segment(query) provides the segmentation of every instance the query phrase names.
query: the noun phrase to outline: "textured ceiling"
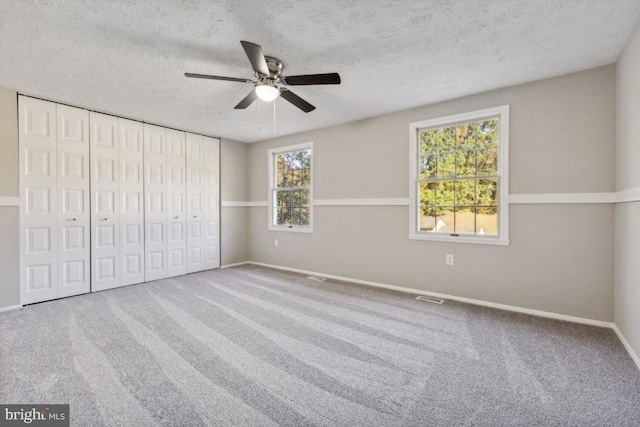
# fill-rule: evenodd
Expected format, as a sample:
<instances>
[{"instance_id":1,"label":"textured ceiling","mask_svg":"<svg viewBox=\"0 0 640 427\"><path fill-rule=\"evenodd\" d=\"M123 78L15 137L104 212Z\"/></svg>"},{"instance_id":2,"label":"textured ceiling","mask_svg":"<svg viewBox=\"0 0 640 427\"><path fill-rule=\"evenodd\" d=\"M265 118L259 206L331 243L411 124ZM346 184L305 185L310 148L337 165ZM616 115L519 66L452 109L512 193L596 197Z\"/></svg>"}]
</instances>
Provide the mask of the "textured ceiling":
<instances>
[{"instance_id":1,"label":"textured ceiling","mask_svg":"<svg viewBox=\"0 0 640 427\"><path fill-rule=\"evenodd\" d=\"M307 115L280 98L276 106L276 136L331 125L612 63L617 59L640 14L640 0L412 0L382 1L360 0L282 0L260 1L230 0L108 0L0 0L0 86L49 99L196 132L250 142L274 137L273 104L257 102L245 111L232 109L251 89L249 84L183 78L183 72L201 73L252 78L251 68L239 41L246 40L262 45L265 54L280 58L286 64L285 75L339 72L343 80L340 86L301 86L292 89L318 108Z\"/></svg>"}]
</instances>

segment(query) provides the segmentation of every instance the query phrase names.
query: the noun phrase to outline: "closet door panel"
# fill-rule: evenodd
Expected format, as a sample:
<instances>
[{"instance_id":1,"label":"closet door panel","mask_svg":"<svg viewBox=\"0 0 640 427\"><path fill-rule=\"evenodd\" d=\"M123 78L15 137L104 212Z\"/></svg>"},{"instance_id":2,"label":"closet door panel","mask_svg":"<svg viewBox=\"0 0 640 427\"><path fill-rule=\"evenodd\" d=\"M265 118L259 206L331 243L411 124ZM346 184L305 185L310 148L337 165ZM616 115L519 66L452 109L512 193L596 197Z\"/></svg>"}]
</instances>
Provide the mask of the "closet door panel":
<instances>
[{"instance_id":1,"label":"closet door panel","mask_svg":"<svg viewBox=\"0 0 640 427\"><path fill-rule=\"evenodd\" d=\"M58 220L56 126L56 104L45 101L19 96L19 130L20 184L21 194L20 219L21 235L20 239L21 303L28 304L57 298L59 274L58 261Z\"/></svg>"},{"instance_id":2,"label":"closet door panel","mask_svg":"<svg viewBox=\"0 0 640 427\"><path fill-rule=\"evenodd\" d=\"M144 184L143 177L144 163L143 158L144 150L143 127L142 123L120 118L118 122L119 126L120 158L120 237L121 245L120 252L121 280L122 286L145 282L145 275L144 262L145 258L144 247Z\"/></svg>"},{"instance_id":3,"label":"closet door panel","mask_svg":"<svg viewBox=\"0 0 640 427\"><path fill-rule=\"evenodd\" d=\"M112 116L90 112L91 168L91 275L91 291L98 291L121 286L120 261L120 220L119 216L120 206L120 200L119 175L120 171L119 158L119 145L118 118Z\"/></svg>"},{"instance_id":4,"label":"closet door panel","mask_svg":"<svg viewBox=\"0 0 640 427\"><path fill-rule=\"evenodd\" d=\"M168 237L167 232L167 153L166 132L164 128L152 125L144 124L144 152L145 174L145 281L151 281L166 278L168 273L167 262Z\"/></svg>"},{"instance_id":5,"label":"closet door panel","mask_svg":"<svg viewBox=\"0 0 640 427\"><path fill-rule=\"evenodd\" d=\"M204 270L220 268L219 231L219 162L220 140L215 138L204 137L204 176L203 199L204 235Z\"/></svg>"},{"instance_id":6,"label":"closet door panel","mask_svg":"<svg viewBox=\"0 0 640 427\"><path fill-rule=\"evenodd\" d=\"M168 277L186 274L186 202L186 136L185 132L167 129L166 133L167 143L167 180L168 210L167 214L168 232Z\"/></svg>"},{"instance_id":7,"label":"closet door panel","mask_svg":"<svg viewBox=\"0 0 640 427\"><path fill-rule=\"evenodd\" d=\"M90 292L90 233L89 148L89 111L62 105L57 105L57 172L58 224L58 261L59 265L58 276L59 289L58 296L63 297L81 294Z\"/></svg>"},{"instance_id":8,"label":"closet door panel","mask_svg":"<svg viewBox=\"0 0 640 427\"><path fill-rule=\"evenodd\" d=\"M204 242L205 224L203 212L204 194L203 188L204 186L204 136L187 133L187 203L187 272L190 273L204 270Z\"/></svg>"}]
</instances>

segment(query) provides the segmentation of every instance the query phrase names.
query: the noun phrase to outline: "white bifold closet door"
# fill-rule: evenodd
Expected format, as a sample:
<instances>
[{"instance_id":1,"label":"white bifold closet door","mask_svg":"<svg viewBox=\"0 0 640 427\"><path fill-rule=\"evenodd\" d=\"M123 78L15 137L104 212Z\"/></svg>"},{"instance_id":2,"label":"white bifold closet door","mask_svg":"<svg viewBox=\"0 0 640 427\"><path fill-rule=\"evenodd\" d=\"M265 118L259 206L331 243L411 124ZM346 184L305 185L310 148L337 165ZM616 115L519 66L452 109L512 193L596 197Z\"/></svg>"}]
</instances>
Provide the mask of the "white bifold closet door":
<instances>
[{"instance_id":1,"label":"white bifold closet door","mask_svg":"<svg viewBox=\"0 0 640 427\"><path fill-rule=\"evenodd\" d=\"M168 277L167 256L168 245L167 220L168 209L167 204L167 152L166 129L155 125L144 124L144 144L145 184L145 263L146 267L145 276L145 281L151 281Z\"/></svg>"},{"instance_id":2,"label":"white bifold closet door","mask_svg":"<svg viewBox=\"0 0 640 427\"><path fill-rule=\"evenodd\" d=\"M219 175L220 167L219 163L220 143L219 139L207 137L204 137L204 178L203 201L204 199L203 213L205 221L204 236L204 269L207 270L221 267L220 266L219 233Z\"/></svg>"},{"instance_id":3,"label":"white bifold closet door","mask_svg":"<svg viewBox=\"0 0 640 427\"><path fill-rule=\"evenodd\" d=\"M89 128L89 114L87 110L61 105L57 105L57 159L58 180L57 184L59 237L58 241L59 283L58 297L65 297L90 292L90 219Z\"/></svg>"},{"instance_id":4,"label":"white bifold closet door","mask_svg":"<svg viewBox=\"0 0 640 427\"><path fill-rule=\"evenodd\" d=\"M96 291L114 288L121 286L121 278L119 261L120 257L120 187L119 176L120 172L118 118L113 116L91 112L90 116L91 130L91 183L92 189L91 206L91 245L92 273L91 290Z\"/></svg>"},{"instance_id":5,"label":"white bifold closet door","mask_svg":"<svg viewBox=\"0 0 640 427\"><path fill-rule=\"evenodd\" d=\"M92 230L92 291L97 291L144 282L144 193L143 170L143 123L91 112L91 146L92 204L91 216Z\"/></svg>"},{"instance_id":6,"label":"white bifold closet door","mask_svg":"<svg viewBox=\"0 0 640 427\"><path fill-rule=\"evenodd\" d=\"M58 245L57 218L58 214L57 179L56 104L20 96L19 101L19 123L21 210L20 218L21 230L21 304L28 304L57 298L58 290Z\"/></svg>"},{"instance_id":7,"label":"white bifold closet door","mask_svg":"<svg viewBox=\"0 0 640 427\"><path fill-rule=\"evenodd\" d=\"M186 165L187 175L187 270L189 273L198 272L204 270L204 236L205 218L203 212L204 182L204 136L187 133L186 139L187 143L187 161Z\"/></svg>"},{"instance_id":8,"label":"white bifold closet door","mask_svg":"<svg viewBox=\"0 0 640 427\"><path fill-rule=\"evenodd\" d=\"M187 270L189 273L220 267L219 256L219 185L218 181L219 171L219 141L218 139L187 133Z\"/></svg>"},{"instance_id":9,"label":"white bifold closet door","mask_svg":"<svg viewBox=\"0 0 640 427\"><path fill-rule=\"evenodd\" d=\"M168 277L187 274L186 261L186 181L185 176L186 170L186 133L167 128L166 132L167 150L167 205L168 239Z\"/></svg>"},{"instance_id":10,"label":"white bifold closet door","mask_svg":"<svg viewBox=\"0 0 640 427\"><path fill-rule=\"evenodd\" d=\"M145 257L144 234L144 162L143 157L144 151L143 124L139 122L118 118L120 149L119 153L120 161L120 233L121 239L120 258L121 286L145 282L145 276L144 261Z\"/></svg>"},{"instance_id":11,"label":"white bifold closet door","mask_svg":"<svg viewBox=\"0 0 640 427\"><path fill-rule=\"evenodd\" d=\"M31 98L19 96L20 189L21 193L20 222L20 241L21 303L27 304L89 292L89 174L88 111Z\"/></svg>"}]
</instances>

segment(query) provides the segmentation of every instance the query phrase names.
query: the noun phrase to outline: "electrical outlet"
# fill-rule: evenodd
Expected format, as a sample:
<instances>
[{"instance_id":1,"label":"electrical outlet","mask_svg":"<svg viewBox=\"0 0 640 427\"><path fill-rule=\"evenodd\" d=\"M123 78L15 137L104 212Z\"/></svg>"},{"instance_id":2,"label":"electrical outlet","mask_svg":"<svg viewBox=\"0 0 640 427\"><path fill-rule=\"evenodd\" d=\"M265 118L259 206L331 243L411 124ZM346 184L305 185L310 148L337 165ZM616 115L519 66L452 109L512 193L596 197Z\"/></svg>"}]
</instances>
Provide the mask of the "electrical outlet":
<instances>
[{"instance_id":1,"label":"electrical outlet","mask_svg":"<svg viewBox=\"0 0 640 427\"><path fill-rule=\"evenodd\" d=\"M278 239L274 239L274 247L278 247L279 245Z\"/></svg>"},{"instance_id":2,"label":"electrical outlet","mask_svg":"<svg viewBox=\"0 0 640 427\"><path fill-rule=\"evenodd\" d=\"M454 264L454 255L452 254L447 254L446 257L446 265L449 266L453 266Z\"/></svg>"}]
</instances>

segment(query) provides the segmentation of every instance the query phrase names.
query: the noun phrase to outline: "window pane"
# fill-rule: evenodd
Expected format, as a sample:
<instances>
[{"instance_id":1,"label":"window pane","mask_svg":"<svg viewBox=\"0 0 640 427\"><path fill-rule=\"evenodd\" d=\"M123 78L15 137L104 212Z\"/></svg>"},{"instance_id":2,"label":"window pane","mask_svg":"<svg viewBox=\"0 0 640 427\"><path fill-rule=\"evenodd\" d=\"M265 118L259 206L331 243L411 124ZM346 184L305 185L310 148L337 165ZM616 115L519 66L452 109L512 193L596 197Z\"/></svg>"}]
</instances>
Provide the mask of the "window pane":
<instances>
[{"instance_id":1,"label":"window pane","mask_svg":"<svg viewBox=\"0 0 640 427\"><path fill-rule=\"evenodd\" d=\"M309 150L300 152L300 158L301 166L300 164L301 177L310 176L311 158L311 154ZM303 179L302 177L301 181L302 183ZM300 185L304 185L306 184L302 184Z\"/></svg>"},{"instance_id":2,"label":"window pane","mask_svg":"<svg viewBox=\"0 0 640 427\"><path fill-rule=\"evenodd\" d=\"M311 173L310 168L305 167L301 170L300 175L300 186L310 186L311 182Z\"/></svg>"},{"instance_id":3,"label":"window pane","mask_svg":"<svg viewBox=\"0 0 640 427\"><path fill-rule=\"evenodd\" d=\"M456 150L476 150L476 136L477 122L470 122L472 123L467 123L456 126L456 133L455 137L456 141Z\"/></svg>"},{"instance_id":4,"label":"window pane","mask_svg":"<svg viewBox=\"0 0 640 427\"><path fill-rule=\"evenodd\" d=\"M287 222L283 224L292 225L309 225L309 219L310 217L309 212L309 208L287 208L286 212L283 212L283 216Z\"/></svg>"},{"instance_id":5,"label":"window pane","mask_svg":"<svg viewBox=\"0 0 640 427\"><path fill-rule=\"evenodd\" d=\"M476 151L457 151L456 154L456 176L460 177L475 176L476 174Z\"/></svg>"},{"instance_id":6,"label":"window pane","mask_svg":"<svg viewBox=\"0 0 640 427\"><path fill-rule=\"evenodd\" d=\"M311 155L310 151L301 151L297 152L283 153L276 156L276 183L278 187L305 186L310 185L310 169Z\"/></svg>"},{"instance_id":7,"label":"window pane","mask_svg":"<svg viewBox=\"0 0 640 427\"><path fill-rule=\"evenodd\" d=\"M295 152L290 154L290 159L289 168L291 176L291 186L300 186L301 182L302 161L300 152Z\"/></svg>"},{"instance_id":8,"label":"window pane","mask_svg":"<svg viewBox=\"0 0 640 427\"><path fill-rule=\"evenodd\" d=\"M477 138L478 140L478 149L485 149L493 147L497 147L498 143L498 118L484 121L479 121L478 124Z\"/></svg>"},{"instance_id":9,"label":"window pane","mask_svg":"<svg viewBox=\"0 0 640 427\"><path fill-rule=\"evenodd\" d=\"M419 200L420 204L419 219L419 227L420 231L434 231L435 223L435 213L436 191L436 183L432 182L426 183L422 181L419 185Z\"/></svg>"},{"instance_id":10,"label":"window pane","mask_svg":"<svg viewBox=\"0 0 640 427\"><path fill-rule=\"evenodd\" d=\"M497 206L497 179L479 179L477 182L477 194L476 198L478 206Z\"/></svg>"},{"instance_id":11,"label":"window pane","mask_svg":"<svg viewBox=\"0 0 640 427\"><path fill-rule=\"evenodd\" d=\"M301 225L305 225L305 226L310 224L310 212L308 207L304 207L306 208L299 208L298 210L299 220L298 224Z\"/></svg>"},{"instance_id":12,"label":"window pane","mask_svg":"<svg viewBox=\"0 0 640 427\"><path fill-rule=\"evenodd\" d=\"M295 190L291 192L291 207L309 207L309 190Z\"/></svg>"},{"instance_id":13,"label":"window pane","mask_svg":"<svg viewBox=\"0 0 640 427\"><path fill-rule=\"evenodd\" d=\"M280 207L278 208L277 209L277 220L276 224L279 225L289 225L291 219L290 208L284 207Z\"/></svg>"},{"instance_id":14,"label":"window pane","mask_svg":"<svg viewBox=\"0 0 640 427\"><path fill-rule=\"evenodd\" d=\"M301 219L301 215L300 208L292 208L290 209L291 215L291 224L296 225L300 225Z\"/></svg>"},{"instance_id":15,"label":"window pane","mask_svg":"<svg viewBox=\"0 0 640 427\"><path fill-rule=\"evenodd\" d=\"M470 206L464 207L457 206L455 213L455 233L462 234L475 234L475 207Z\"/></svg>"},{"instance_id":16,"label":"window pane","mask_svg":"<svg viewBox=\"0 0 640 427\"><path fill-rule=\"evenodd\" d=\"M287 190L278 190L274 193L276 193L276 206L280 208L281 207L287 207L291 205L291 191Z\"/></svg>"},{"instance_id":17,"label":"window pane","mask_svg":"<svg viewBox=\"0 0 640 427\"><path fill-rule=\"evenodd\" d=\"M497 207L477 207L476 224L476 234L494 235L498 235L498 222Z\"/></svg>"},{"instance_id":18,"label":"window pane","mask_svg":"<svg viewBox=\"0 0 640 427\"><path fill-rule=\"evenodd\" d=\"M451 206L447 207L437 207L436 212L437 213L435 227L435 232L442 233L455 233L454 224L454 208Z\"/></svg>"},{"instance_id":19,"label":"window pane","mask_svg":"<svg viewBox=\"0 0 640 427\"><path fill-rule=\"evenodd\" d=\"M309 150L305 150L301 152L302 154L302 163L304 168L309 169L310 169L311 165L311 151Z\"/></svg>"},{"instance_id":20,"label":"window pane","mask_svg":"<svg viewBox=\"0 0 640 427\"><path fill-rule=\"evenodd\" d=\"M453 178L455 175L455 152L438 152L437 177L440 178Z\"/></svg>"},{"instance_id":21,"label":"window pane","mask_svg":"<svg viewBox=\"0 0 640 427\"><path fill-rule=\"evenodd\" d=\"M290 186L292 187L296 187L301 185L301 170L294 167L290 167Z\"/></svg>"},{"instance_id":22,"label":"window pane","mask_svg":"<svg viewBox=\"0 0 640 427\"><path fill-rule=\"evenodd\" d=\"M497 148L493 148L485 150L481 150L477 152L477 162L478 168L477 172L478 176L498 175L497 174L498 151Z\"/></svg>"},{"instance_id":23,"label":"window pane","mask_svg":"<svg viewBox=\"0 0 640 427\"><path fill-rule=\"evenodd\" d=\"M422 181L419 185L419 201L421 206L426 206L435 207L436 201L436 183L432 182L426 183Z\"/></svg>"},{"instance_id":24,"label":"window pane","mask_svg":"<svg viewBox=\"0 0 640 427\"><path fill-rule=\"evenodd\" d=\"M287 213L289 202L289 191L281 191L277 190L273 192L275 202L273 208L274 216L273 220L274 224L279 225L285 223L287 217Z\"/></svg>"},{"instance_id":25,"label":"window pane","mask_svg":"<svg viewBox=\"0 0 640 427\"><path fill-rule=\"evenodd\" d=\"M451 127L446 127L438 131L438 146L437 148L439 152L444 152L453 151L455 148L455 126L449 126Z\"/></svg>"},{"instance_id":26,"label":"window pane","mask_svg":"<svg viewBox=\"0 0 640 427\"><path fill-rule=\"evenodd\" d=\"M289 179L290 177L287 165L282 155L276 155L276 183L277 187L285 187L289 185Z\"/></svg>"},{"instance_id":27,"label":"window pane","mask_svg":"<svg viewBox=\"0 0 640 427\"><path fill-rule=\"evenodd\" d=\"M474 206L476 197L475 181L473 178L468 180L461 180L455 182L455 204L458 206Z\"/></svg>"},{"instance_id":28,"label":"window pane","mask_svg":"<svg viewBox=\"0 0 640 427\"><path fill-rule=\"evenodd\" d=\"M435 205L423 204L420 206L419 217L419 231L434 231L435 226L436 222L435 213Z\"/></svg>"},{"instance_id":29,"label":"window pane","mask_svg":"<svg viewBox=\"0 0 640 427\"><path fill-rule=\"evenodd\" d=\"M436 177L437 156L435 151L428 151L426 152L421 152L419 162L419 180L434 178Z\"/></svg>"},{"instance_id":30,"label":"window pane","mask_svg":"<svg viewBox=\"0 0 640 427\"><path fill-rule=\"evenodd\" d=\"M436 206L453 206L455 202L454 200L455 188L454 181L441 181L436 184Z\"/></svg>"},{"instance_id":31,"label":"window pane","mask_svg":"<svg viewBox=\"0 0 640 427\"><path fill-rule=\"evenodd\" d=\"M292 163L293 163L295 157L295 153L286 153L281 155L283 160L284 187L290 187L294 185L293 180L294 179L293 172L293 167Z\"/></svg>"},{"instance_id":32,"label":"window pane","mask_svg":"<svg viewBox=\"0 0 640 427\"><path fill-rule=\"evenodd\" d=\"M421 154L435 150L437 145L438 129L429 129L425 130L419 130L419 151Z\"/></svg>"}]
</instances>

